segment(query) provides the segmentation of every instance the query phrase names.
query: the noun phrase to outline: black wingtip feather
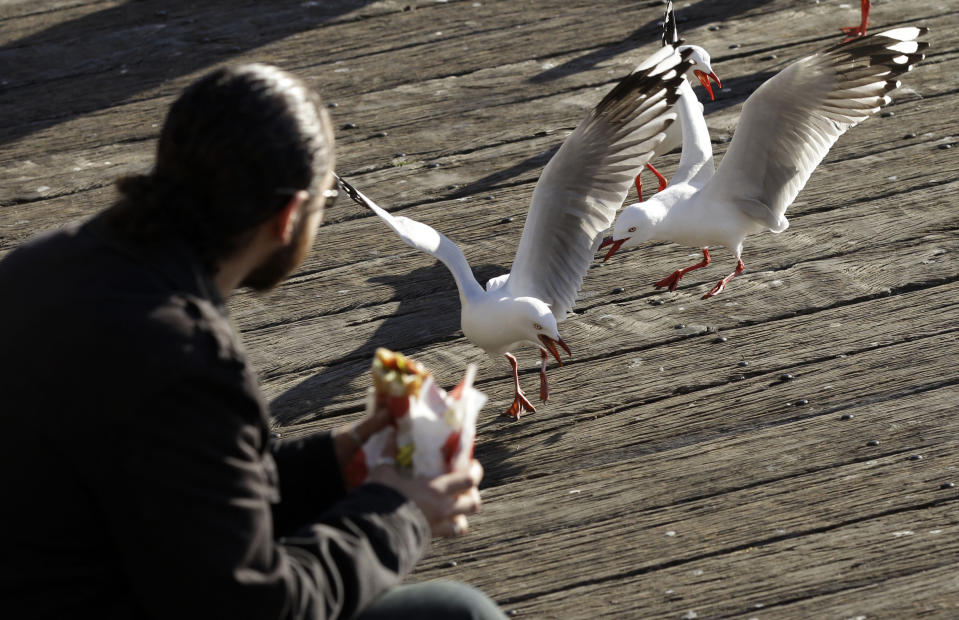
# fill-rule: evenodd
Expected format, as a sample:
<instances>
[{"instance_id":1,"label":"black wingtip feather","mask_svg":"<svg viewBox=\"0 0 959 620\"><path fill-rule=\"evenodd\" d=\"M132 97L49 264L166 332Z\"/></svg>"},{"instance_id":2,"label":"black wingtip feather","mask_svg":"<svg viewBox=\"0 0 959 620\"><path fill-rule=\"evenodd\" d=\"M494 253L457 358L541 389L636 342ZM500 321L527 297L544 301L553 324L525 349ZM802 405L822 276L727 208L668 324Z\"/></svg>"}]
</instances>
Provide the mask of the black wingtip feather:
<instances>
[{"instance_id":1,"label":"black wingtip feather","mask_svg":"<svg viewBox=\"0 0 959 620\"><path fill-rule=\"evenodd\" d=\"M894 80L889 80L885 82L882 88L882 94L884 95L897 88L901 87L901 82L898 80L892 79Z\"/></svg>"},{"instance_id":2,"label":"black wingtip feather","mask_svg":"<svg viewBox=\"0 0 959 620\"><path fill-rule=\"evenodd\" d=\"M678 40L678 35L676 19L671 0L667 0L664 17L662 39L662 44L664 47Z\"/></svg>"},{"instance_id":3,"label":"black wingtip feather","mask_svg":"<svg viewBox=\"0 0 959 620\"><path fill-rule=\"evenodd\" d=\"M661 75L651 76L652 72L656 69L656 64L642 71L633 72L621 80L595 107L595 112L615 116L619 108L618 103L628 100L630 94L646 90L658 84L672 91L676 90L683 79L683 75L693 63L689 58L693 50L685 50L680 53L681 60L674 69L676 73L673 77L667 80L663 80ZM682 44L682 40L668 44L675 48Z\"/></svg>"},{"instance_id":4,"label":"black wingtip feather","mask_svg":"<svg viewBox=\"0 0 959 620\"><path fill-rule=\"evenodd\" d=\"M336 173L334 172L334 176L337 182L343 191L355 202L366 208L370 208L366 201L360 197L356 189Z\"/></svg>"},{"instance_id":5,"label":"black wingtip feather","mask_svg":"<svg viewBox=\"0 0 959 620\"><path fill-rule=\"evenodd\" d=\"M892 49L899 41L892 37L885 36L882 31L867 36L844 42L826 49L821 53L830 58L830 62L845 79L856 79L880 68L888 71L883 89L888 93L890 83L895 83L895 77L911 70L915 64L923 60L930 45L928 41L908 40L916 43L916 50L911 53L903 53ZM917 27L917 38L928 31L928 27Z\"/></svg>"}]
</instances>

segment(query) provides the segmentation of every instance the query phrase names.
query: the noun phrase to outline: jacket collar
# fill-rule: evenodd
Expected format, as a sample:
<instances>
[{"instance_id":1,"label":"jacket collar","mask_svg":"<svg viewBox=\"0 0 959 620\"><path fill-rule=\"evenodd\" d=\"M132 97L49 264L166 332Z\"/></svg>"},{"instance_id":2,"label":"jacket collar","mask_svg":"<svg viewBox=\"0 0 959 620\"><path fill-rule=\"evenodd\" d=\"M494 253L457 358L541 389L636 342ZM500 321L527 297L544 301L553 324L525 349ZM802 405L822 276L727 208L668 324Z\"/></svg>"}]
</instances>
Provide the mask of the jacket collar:
<instances>
[{"instance_id":1,"label":"jacket collar","mask_svg":"<svg viewBox=\"0 0 959 620\"><path fill-rule=\"evenodd\" d=\"M112 249L156 272L178 290L199 296L210 301L217 307L224 311L225 305L211 274L201 266L201 262L194 251L181 241L176 239L160 241L140 240L124 234L114 226L108 209L93 217L82 226L82 231L92 236Z\"/></svg>"}]
</instances>

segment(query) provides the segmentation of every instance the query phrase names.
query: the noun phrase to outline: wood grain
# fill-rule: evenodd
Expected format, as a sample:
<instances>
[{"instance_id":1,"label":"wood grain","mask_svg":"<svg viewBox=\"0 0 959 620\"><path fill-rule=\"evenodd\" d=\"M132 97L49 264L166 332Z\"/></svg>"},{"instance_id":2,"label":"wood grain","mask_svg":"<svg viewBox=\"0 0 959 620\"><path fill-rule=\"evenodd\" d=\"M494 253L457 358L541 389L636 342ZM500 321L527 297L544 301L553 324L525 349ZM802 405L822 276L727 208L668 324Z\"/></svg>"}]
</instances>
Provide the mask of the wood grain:
<instances>
[{"instance_id":1,"label":"wood grain","mask_svg":"<svg viewBox=\"0 0 959 620\"><path fill-rule=\"evenodd\" d=\"M479 386L491 399L481 416L476 454L485 464L484 507L465 538L437 542L412 579L466 579L524 617L713 618L954 618L959 612L957 490L959 479L959 421L953 413L959 390L959 211L959 139L955 134L959 16L957 3L876 3L872 8L871 31L903 24L931 25L928 59L904 77L885 115L869 119L840 138L787 213L792 226L781 235L752 235L744 247L745 272L717 299L699 297L734 265L725 249L713 251L714 265L686 276L676 293L655 291L649 283L697 259L698 249L652 242L588 272L575 312L560 327L575 357L550 371L552 401L514 424L497 415L509 402L508 366L488 358L461 336L456 289L444 266L404 245L379 221L345 199L329 211L314 251L286 284L267 296L238 292L229 305L273 408L277 430L288 435L315 432L359 417L371 352L382 345L413 354L450 386L469 361L480 363ZM508 271L538 174L570 130L619 78L658 46L661 2L535 0L190 2L151 3L115 0L16 0L0 4L0 259L35 234L96 213L114 200L113 179L149 169L165 110L186 85L212 68L234 62L270 62L296 73L322 93L337 128L338 171L385 207L435 226L461 245L480 282ZM837 27L858 23L858 3L702 0L679 6L681 36L708 49L724 87L704 108L717 160L722 159L747 94L791 61L842 40ZM534 392L537 354L520 350L523 383ZM669 153L656 163L669 176L679 157Z\"/></svg>"}]
</instances>

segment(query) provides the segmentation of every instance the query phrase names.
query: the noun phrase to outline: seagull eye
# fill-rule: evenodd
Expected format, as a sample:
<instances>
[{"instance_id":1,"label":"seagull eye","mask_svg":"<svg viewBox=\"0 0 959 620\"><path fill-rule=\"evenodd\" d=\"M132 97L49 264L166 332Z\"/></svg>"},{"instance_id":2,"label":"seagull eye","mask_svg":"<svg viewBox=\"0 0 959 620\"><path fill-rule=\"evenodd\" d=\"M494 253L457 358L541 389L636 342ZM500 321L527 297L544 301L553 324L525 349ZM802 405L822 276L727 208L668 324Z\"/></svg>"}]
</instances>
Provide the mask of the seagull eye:
<instances>
[{"instance_id":1,"label":"seagull eye","mask_svg":"<svg viewBox=\"0 0 959 620\"><path fill-rule=\"evenodd\" d=\"M542 330L542 326L538 323L534 323L533 325L534 329L535 329L538 331Z\"/></svg>"},{"instance_id":2,"label":"seagull eye","mask_svg":"<svg viewBox=\"0 0 959 620\"><path fill-rule=\"evenodd\" d=\"M637 227L633 226L628 229L628 232L632 233L636 231L637 229Z\"/></svg>"}]
</instances>

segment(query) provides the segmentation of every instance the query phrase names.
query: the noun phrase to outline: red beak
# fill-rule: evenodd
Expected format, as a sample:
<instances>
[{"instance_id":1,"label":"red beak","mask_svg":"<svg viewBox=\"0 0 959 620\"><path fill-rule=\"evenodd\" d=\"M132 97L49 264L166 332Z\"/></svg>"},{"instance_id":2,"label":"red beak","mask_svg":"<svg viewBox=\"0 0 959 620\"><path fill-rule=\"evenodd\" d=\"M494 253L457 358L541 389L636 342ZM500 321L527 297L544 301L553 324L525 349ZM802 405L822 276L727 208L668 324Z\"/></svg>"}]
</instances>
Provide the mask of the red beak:
<instances>
[{"instance_id":1,"label":"red beak","mask_svg":"<svg viewBox=\"0 0 959 620\"><path fill-rule=\"evenodd\" d=\"M598 249L601 249L612 244L613 242L613 237L611 236L606 236L600 244Z\"/></svg>"},{"instance_id":2,"label":"red beak","mask_svg":"<svg viewBox=\"0 0 959 620\"><path fill-rule=\"evenodd\" d=\"M629 238L626 238L615 241L610 240L612 241L607 245L611 245L610 249L604 258L602 262L608 261L620 248ZM599 247L603 247L602 245Z\"/></svg>"},{"instance_id":3,"label":"red beak","mask_svg":"<svg viewBox=\"0 0 959 620\"><path fill-rule=\"evenodd\" d=\"M711 100L715 100L714 93L710 81L711 80L715 82L718 88L722 88L721 82L717 76L712 71L708 74L697 69L698 70L694 70L694 74L699 80L710 96Z\"/></svg>"},{"instance_id":4,"label":"red beak","mask_svg":"<svg viewBox=\"0 0 959 620\"><path fill-rule=\"evenodd\" d=\"M552 354L561 367L563 363L557 348L557 344L565 350L567 354L571 357L571 351L562 339L554 340L546 335L540 334L537 338L542 342L544 347Z\"/></svg>"}]
</instances>

